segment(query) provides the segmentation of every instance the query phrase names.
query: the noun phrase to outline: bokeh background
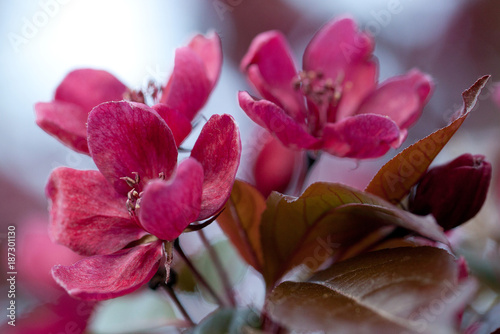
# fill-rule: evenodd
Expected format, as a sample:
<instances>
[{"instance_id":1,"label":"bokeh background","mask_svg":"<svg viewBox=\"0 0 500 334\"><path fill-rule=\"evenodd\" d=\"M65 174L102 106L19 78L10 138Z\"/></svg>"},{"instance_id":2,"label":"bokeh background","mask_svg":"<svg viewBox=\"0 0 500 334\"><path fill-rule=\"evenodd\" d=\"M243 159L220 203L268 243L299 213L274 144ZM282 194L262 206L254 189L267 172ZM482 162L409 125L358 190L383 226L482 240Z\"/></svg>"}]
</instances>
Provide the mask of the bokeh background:
<instances>
[{"instance_id":1,"label":"bokeh background","mask_svg":"<svg viewBox=\"0 0 500 334\"><path fill-rule=\"evenodd\" d=\"M174 49L185 44L194 34L214 30L221 36L224 55L224 64L220 80L203 112L206 117L214 113L231 113L240 124L245 149L240 176L246 179L252 152L252 136L255 127L237 105L236 91L251 89L237 67L253 37L260 32L278 28L288 37L299 65L304 48L316 30L337 15L350 15L358 21L361 28L373 33L376 43L375 54L380 62L380 81L416 67L434 77L436 89L418 124L411 129L404 147L446 124L453 112L461 107L461 93L483 74L492 74L492 78L480 97L478 106L439 159L445 160L465 152L484 153L495 164L499 137L500 111L493 101L495 83L500 77L500 2L492 0L365 0L361 1L291 0L196 0L174 1L148 0L143 1L121 0L0 0L0 230L1 264L5 263L5 240L8 225L16 225L19 267L24 261L25 270L18 274L19 316L54 298L39 293L45 287L32 282L45 279L53 262L74 261L63 249L51 246L44 234L47 219L44 186L51 169L63 165L80 169L95 168L90 158L75 153L36 127L33 106L37 101L50 101L57 86L70 70L86 67L103 69L112 73L130 87L139 89L151 79L161 83L165 82L173 66ZM323 156L308 182L316 180L343 181L359 186L367 183L375 170L397 152L392 151L382 159L360 163ZM1 303L8 299L5 285L0 294ZM346 176L354 170L358 173L356 179Z\"/></svg>"}]
</instances>

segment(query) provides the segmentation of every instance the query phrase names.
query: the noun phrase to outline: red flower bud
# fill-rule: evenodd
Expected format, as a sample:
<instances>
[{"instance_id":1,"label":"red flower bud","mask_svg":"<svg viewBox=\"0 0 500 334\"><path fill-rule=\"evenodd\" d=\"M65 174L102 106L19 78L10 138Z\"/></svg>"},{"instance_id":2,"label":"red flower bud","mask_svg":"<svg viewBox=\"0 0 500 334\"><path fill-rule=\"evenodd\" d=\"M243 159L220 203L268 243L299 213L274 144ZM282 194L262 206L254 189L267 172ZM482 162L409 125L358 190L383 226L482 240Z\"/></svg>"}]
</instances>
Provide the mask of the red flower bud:
<instances>
[{"instance_id":1,"label":"red flower bud","mask_svg":"<svg viewBox=\"0 0 500 334\"><path fill-rule=\"evenodd\" d=\"M449 230L460 225L475 216L479 211L485 201L491 177L492 170L491 165L482 155L463 154L447 164L432 168L423 176L414 193L410 197L409 206L409 210L413 213L420 215L426 215L432 213L438 222L445 230Z\"/></svg>"}]
</instances>

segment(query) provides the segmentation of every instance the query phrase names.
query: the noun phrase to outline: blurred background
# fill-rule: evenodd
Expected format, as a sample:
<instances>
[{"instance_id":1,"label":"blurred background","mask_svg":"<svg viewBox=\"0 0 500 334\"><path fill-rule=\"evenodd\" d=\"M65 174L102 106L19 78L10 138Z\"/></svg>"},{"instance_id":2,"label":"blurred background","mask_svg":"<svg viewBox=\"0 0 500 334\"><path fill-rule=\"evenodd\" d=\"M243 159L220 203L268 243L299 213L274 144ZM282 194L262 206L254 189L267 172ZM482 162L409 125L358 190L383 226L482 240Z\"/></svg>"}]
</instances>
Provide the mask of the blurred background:
<instances>
[{"instance_id":1,"label":"blurred background","mask_svg":"<svg viewBox=\"0 0 500 334\"><path fill-rule=\"evenodd\" d=\"M142 88L150 78L160 83L166 82L172 68L175 48L186 44L194 34L215 31L221 36L224 55L224 64L220 80L203 112L207 118L214 113L231 113L240 124L244 146L240 176L246 179L252 152L252 135L256 128L237 105L236 91L251 89L239 71L239 63L254 36L260 32L277 28L287 36L299 65L305 47L316 30L337 15L350 15L357 20L361 29L369 31L376 40L375 54L380 63L380 81L416 67L434 77L436 89L418 124L411 129L403 148L447 123L450 117L462 105L461 93L484 74L492 74L492 78L479 98L478 106L438 160L446 160L466 152L486 154L496 167L500 112L493 100L495 83L500 76L500 2L492 0L421 0L305 1L293 0L186 0L181 2L153 0L140 1L122 0L28 0L24 1L2 0L0 6L0 210L1 264L5 263L5 245L7 226L16 226L19 268L18 288L20 304L19 316L33 310L38 306L61 297L61 293L47 296L40 293L45 285L35 284L47 279L52 263L74 263L75 257L64 253L65 249L51 246L45 234L47 219L44 187L51 170L62 165L80 169L95 168L90 158L72 151L36 127L33 106L36 102L52 100L55 89L69 71L80 68L95 68L110 71L130 88ZM344 181L362 187L380 166L398 152L392 150L384 158L361 163L323 156L310 177L309 183L315 180ZM74 323L73 332L80 333L94 305L83 305L87 308ZM51 311L55 322L46 332L59 330L58 320L64 317L57 308L44 308L44 320ZM37 259L32 252L22 253L23 249L46 251ZM358 176L352 181L347 175L355 169ZM0 300L5 301L7 292L1 292ZM69 332L66 320L63 327Z\"/></svg>"}]
</instances>

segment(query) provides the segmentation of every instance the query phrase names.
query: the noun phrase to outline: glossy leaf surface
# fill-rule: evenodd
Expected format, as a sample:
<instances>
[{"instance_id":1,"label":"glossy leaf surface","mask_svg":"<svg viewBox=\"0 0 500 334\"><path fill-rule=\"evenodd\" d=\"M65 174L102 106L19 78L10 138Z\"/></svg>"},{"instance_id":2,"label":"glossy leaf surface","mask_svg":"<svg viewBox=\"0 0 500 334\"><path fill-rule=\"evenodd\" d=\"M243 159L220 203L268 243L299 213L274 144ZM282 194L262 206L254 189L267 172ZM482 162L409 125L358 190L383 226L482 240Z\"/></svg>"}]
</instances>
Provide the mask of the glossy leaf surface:
<instances>
[{"instance_id":1,"label":"glossy leaf surface","mask_svg":"<svg viewBox=\"0 0 500 334\"><path fill-rule=\"evenodd\" d=\"M391 202L396 203L409 193L410 189L417 183L437 155L460 127L474 107L481 92L490 76L484 76L479 79L468 89L462 93L463 101L463 108L455 116L453 121L447 126L436 131L407 148L397 155L383 166L378 172L367 187L366 191L381 197Z\"/></svg>"},{"instance_id":2,"label":"glossy leaf surface","mask_svg":"<svg viewBox=\"0 0 500 334\"><path fill-rule=\"evenodd\" d=\"M458 279L458 266L453 256L443 250L430 247L405 247L372 252L335 264L328 269L315 275L309 282L286 282L279 285L268 298L267 309L272 319L297 332L310 331L332 333L453 333L457 325L455 316L474 290L474 285L468 282L459 286Z\"/></svg>"},{"instance_id":3,"label":"glossy leaf surface","mask_svg":"<svg viewBox=\"0 0 500 334\"><path fill-rule=\"evenodd\" d=\"M314 183L298 198L283 195L275 192L271 194L266 203L267 207L263 214L260 228L264 263L263 274L268 288L272 287L285 273L299 265L304 265L310 270L315 270L327 259L354 245L368 235L383 226L392 225L399 226L418 233L433 240L448 243L441 229L430 216L422 217L411 214L392 205L376 196L340 184L322 183Z\"/></svg>"}]
</instances>

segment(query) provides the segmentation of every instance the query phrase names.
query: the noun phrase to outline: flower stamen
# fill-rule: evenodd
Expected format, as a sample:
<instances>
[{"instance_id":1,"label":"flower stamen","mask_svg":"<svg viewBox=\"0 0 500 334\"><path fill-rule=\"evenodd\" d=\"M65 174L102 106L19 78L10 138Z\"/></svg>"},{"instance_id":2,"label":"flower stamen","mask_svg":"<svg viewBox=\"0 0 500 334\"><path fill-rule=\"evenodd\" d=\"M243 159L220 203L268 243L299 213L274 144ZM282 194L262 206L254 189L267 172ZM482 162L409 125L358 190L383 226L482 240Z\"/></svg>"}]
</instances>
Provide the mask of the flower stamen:
<instances>
[{"instance_id":1,"label":"flower stamen","mask_svg":"<svg viewBox=\"0 0 500 334\"><path fill-rule=\"evenodd\" d=\"M342 83L344 78L343 74L338 75L335 81L331 78L325 78L324 73L317 71L301 71L293 81L292 84L295 90L300 91L305 96L312 100L319 105L331 105L336 106L342 97L343 91Z\"/></svg>"},{"instance_id":2,"label":"flower stamen","mask_svg":"<svg viewBox=\"0 0 500 334\"><path fill-rule=\"evenodd\" d=\"M127 193L127 197L126 206L129 213L132 218L136 217L136 212L140 207L140 199L142 192L138 192L137 188L140 181L140 175L136 172L132 172L134 178L127 176L119 178L125 181L132 189Z\"/></svg>"},{"instance_id":3,"label":"flower stamen","mask_svg":"<svg viewBox=\"0 0 500 334\"><path fill-rule=\"evenodd\" d=\"M129 101L142 103L144 104L153 105L159 103L160 98L162 90L163 89L161 85L157 83L153 80L149 80L145 88L134 90L136 89L127 89L123 95L124 99Z\"/></svg>"},{"instance_id":4,"label":"flower stamen","mask_svg":"<svg viewBox=\"0 0 500 334\"><path fill-rule=\"evenodd\" d=\"M138 185L140 181L140 177L138 173L136 172L132 172L132 174L136 177L132 178L128 176L122 177L120 177L120 179L125 181L130 187L134 188Z\"/></svg>"}]
</instances>

